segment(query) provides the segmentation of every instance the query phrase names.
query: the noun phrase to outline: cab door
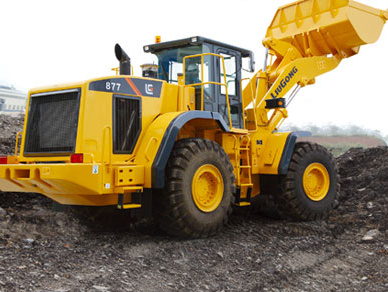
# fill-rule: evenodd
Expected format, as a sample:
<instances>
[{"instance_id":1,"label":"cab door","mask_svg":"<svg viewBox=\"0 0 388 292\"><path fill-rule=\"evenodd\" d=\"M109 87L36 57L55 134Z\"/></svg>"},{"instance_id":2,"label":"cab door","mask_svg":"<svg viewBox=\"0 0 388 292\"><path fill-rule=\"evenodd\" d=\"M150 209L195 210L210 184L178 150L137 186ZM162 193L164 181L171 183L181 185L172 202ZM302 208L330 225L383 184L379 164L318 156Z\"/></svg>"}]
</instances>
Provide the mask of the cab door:
<instances>
[{"instance_id":1,"label":"cab door","mask_svg":"<svg viewBox=\"0 0 388 292\"><path fill-rule=\"evenodd\" d=\"M230 127L237 128L244 128L242 105L240 82L241 78L241 53L236 51L235 51L219 47L216 50L216 54L223 56L224 60L227 89L227 91L229 102L232 125L229 125L229 120L226 96L226 90L225 86L218 86L218 89L216 93L218 102L218 111L224 118ZM216 73L217 82L225 83L224 76L224 70L221 58L217 58L216 67Z\"/></svg>"}]
</instances>

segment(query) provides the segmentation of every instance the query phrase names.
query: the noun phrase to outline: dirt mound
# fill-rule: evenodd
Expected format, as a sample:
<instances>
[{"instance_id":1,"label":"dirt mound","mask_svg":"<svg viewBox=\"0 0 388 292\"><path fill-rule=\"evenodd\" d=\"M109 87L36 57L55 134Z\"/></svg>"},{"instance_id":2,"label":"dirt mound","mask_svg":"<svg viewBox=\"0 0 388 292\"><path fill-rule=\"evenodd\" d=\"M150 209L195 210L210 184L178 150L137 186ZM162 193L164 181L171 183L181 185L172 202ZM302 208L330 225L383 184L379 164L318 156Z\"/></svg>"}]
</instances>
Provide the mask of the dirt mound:
<instances>
[{"instance_id":1,"label":"dirt mound","mask_svg":"<svg viewBox=\"0 0 388 292\"><path fill-rule=\"evenodd\" d=\"M20 115L21 116L12 116L8 115L0 114L0 155L5 154L9 155L14 153L15 144L17 132L23 131L24 116Z\"/></svg>"},{"instance_id":2,"label":"dirt mound","mask_svg":"<svg viewBox=\"0 0 388 292\"><path fill-rule=\"evenodd\" d=\"M388 229L388 147L379 147L366 149L353 148L337 159L339 167L341 189L340 204L337 212L342 215L342 219L349 220L349 225L358 225L373 226L384 231Z\"/></svg>"}]
</instances>

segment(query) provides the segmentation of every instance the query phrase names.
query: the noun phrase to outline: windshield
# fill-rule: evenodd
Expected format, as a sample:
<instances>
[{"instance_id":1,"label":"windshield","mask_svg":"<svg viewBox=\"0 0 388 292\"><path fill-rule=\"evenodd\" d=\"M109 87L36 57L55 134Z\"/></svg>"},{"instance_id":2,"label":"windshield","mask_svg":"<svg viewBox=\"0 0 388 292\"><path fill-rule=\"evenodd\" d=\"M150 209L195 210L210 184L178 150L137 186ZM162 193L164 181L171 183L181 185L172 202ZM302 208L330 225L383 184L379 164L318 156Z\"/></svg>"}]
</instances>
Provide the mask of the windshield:
<instances>
[{"instance_id":1,"label":"windshield","mask_svg":"<svg viewBox=\"0 0 388 292\"><path fill-rule=\"evenodd\" d=\"M158 72L158 78L166 81L170 83L178 84L178 74L183 74L183 58L190 55L194 55L203 53L211 51L204 45L199 45L197 46L189 46L177 48L166 49L155 53L158 58L158 63L159 67Z\"/></svg>"}]
</instances>

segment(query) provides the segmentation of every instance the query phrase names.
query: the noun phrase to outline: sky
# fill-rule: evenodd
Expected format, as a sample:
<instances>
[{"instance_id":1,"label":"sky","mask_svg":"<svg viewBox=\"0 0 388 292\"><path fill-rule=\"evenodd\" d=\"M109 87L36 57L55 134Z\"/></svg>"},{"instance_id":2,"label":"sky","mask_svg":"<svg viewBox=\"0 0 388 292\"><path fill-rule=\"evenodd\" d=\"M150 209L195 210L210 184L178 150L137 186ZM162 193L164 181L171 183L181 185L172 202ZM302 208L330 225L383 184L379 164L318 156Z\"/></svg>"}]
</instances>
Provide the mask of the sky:
<instances>
[{"instance_id":1,"label":"sky","mask_svg":"<svg viewBox=\"0 0 388 292\"><path fill-rule=\"evenodd\" d=\"M115 0L105 1L69 0L65 1L25 0L0 0L0 21L1 32L0 53L0 80L26 91L31 88L83 80L115 74L110 69L119 66L114 54L114 45L118 42L131 58L135 75L141 76L140 64L152 62L152 56L143 52L143 46L154 42L156 35L160 35L163 41L167 41L199 35L251 50L255 53L257 69L262 67L264 56L262 40L271 21L278 7L292 2L292 0L280 0L262 1L258 0L190 1L161 1L149 0L145 1ZM343 127L354 125L378 131L384 136L388 135L388 93L386 89L388 64L388 24L377 43L361 47L360 53L356 56L342 61L338 68L317 78L316 83L302 89L288 108L289 117L285 125L290 124L301 125L314 124L323 126L331 124ZM388 0L359 1L380 9L388 9Z\"/></svg>"}]
</instances>

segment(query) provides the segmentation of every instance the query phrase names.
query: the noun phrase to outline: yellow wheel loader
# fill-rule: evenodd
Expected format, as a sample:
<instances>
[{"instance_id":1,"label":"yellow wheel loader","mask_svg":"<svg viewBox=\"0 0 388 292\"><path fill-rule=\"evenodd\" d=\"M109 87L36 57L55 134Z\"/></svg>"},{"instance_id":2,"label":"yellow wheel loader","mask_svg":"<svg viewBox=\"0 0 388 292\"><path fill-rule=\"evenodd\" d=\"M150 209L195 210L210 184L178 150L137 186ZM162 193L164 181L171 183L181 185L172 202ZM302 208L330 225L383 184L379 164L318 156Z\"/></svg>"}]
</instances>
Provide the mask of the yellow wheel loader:
<instances>
[{"instance_id":1,"label":"yellow wheel loader","mask_svg":"<svg viewBox=\"0 0 388 292\"><path fill-rule=\"evenodd\" d=\"M144 51L157 56L158 64L143 64L143 77L131 76L130 59L118 44L114 49L120 62L120 75L98 78L82 82L30 90L23 132L17 135L15 155L0 157L0 190L4 192L29 192L40 193L61 204L87 206L114 206L135 216L152 215L163 230L172 235L191 238L205 237L215 234L228 221L233 204L240 207L249 206L253 199L268 196L281 213L296 219L312 220L325 218L336 203L337 193L337 168L331 155L324 147L311 143L297 143L298 133L279 133L278 129L287 115L287 107L300 88L315 82L315 77L335 69L342 59L358 54L360 46L377 41L388 17L388 13L350 0L302 0L279 8L268 30L263 43L267 51L263 68L255 73L252 51L198 36L174 41L156 43L144 46ZM242 78L242 59L247 59L253 76L249 78Z\"/></svg>"}]
</instances>

